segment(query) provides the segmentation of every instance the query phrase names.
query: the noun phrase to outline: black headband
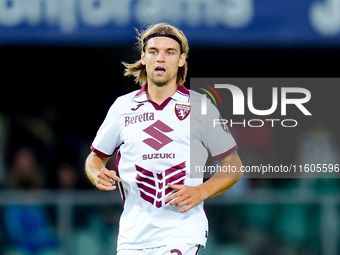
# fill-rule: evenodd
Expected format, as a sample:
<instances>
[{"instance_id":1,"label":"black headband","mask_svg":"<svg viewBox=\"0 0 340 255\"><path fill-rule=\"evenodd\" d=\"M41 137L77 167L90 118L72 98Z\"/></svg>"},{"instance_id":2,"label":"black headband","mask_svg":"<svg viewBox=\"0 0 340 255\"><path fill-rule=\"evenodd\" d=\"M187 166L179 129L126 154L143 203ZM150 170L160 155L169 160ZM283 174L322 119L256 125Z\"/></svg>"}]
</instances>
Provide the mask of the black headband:
<instances>
[{"instance_id":1,"label":"black headband","mask_svg":"<svg viewBox=\"0 0 340 255\"><path fill-rule=\"evenodd\" d=\"M152 38L157 37L167 37L172 39L176 41L180 45L181 53L182 51L182 44L180 40L175 36L170 34L159 34L156 33L152 34L144 39L143 42L144 47L145 47L146 43ZM144 50L144 49L143 47L143 52Z\"/></svg>"}]
</instances>

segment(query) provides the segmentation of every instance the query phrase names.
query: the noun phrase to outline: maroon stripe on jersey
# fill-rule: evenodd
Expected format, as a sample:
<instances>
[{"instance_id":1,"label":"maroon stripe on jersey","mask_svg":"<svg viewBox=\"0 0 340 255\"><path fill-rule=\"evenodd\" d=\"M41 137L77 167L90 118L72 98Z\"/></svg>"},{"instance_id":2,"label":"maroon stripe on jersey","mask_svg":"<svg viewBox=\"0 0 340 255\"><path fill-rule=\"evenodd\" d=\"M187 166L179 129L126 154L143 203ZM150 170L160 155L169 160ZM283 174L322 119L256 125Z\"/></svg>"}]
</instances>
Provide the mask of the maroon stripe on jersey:
<instances>
[{"instance_id":1,"label":"maroon stripe on jersey","mask_svg":"<svg viewBox=\"0 0 340 255\"><path fill-rule=\"evenodd\" d=\"M154 205L158 208L162 207L162 201L156 201L156 205Z\"/></svg>"},{"instance_id":2,"label":"maroon stripe on jersey","mask_svg":"<svg viewBox=\"0 0 340 255\"><path fill-rule=\"evenodd\" d=\"M165 189L165 195L166 195L172 191L174 189L172 189L169 187Z\"/></svg>"},{"instance_id":3,"label":"maroon stripe on jersey","mask_svg":"<svg viewBox=\"0 0 340 255\"><path fill-rule=\"evenodd\" d=\"M111 156L113 155L109 155L104 153L100 151L93 147L95 146L91 145L90 149L95 153L101 157L102 157L106 158Z\"/></svg>"},{"instance_id":4,"label":"maroon stripe on jersey","mask_svg":"<svg viewBox=\"0 0 340 255\"><path fill-rule=\"evenodd\" d=\"M136 180L139 181L147 183L152 186L156 186L156 185L155 181L149 178L147 178L150 177L154 178L154 176L152 172L141 167L137 165L135 165L137 171L143 175L146 176L148 176L146 177L140 176L142 175L137 174Z\"/></svg>"},{"instance_id":5,"label":"maroon stripe on jersey","mask_svg":"<svg viewBox=\"0 0 340 255\"><path fill-rule=\"evenodd\" d=\"M180 86L178 86L178 91L184 94L189 95L190 95L190 93L188 89L187 89L182 85Z\"/></svg>"},{"instance_id":6,"label":"maroon stripe on jersey","mask_svg":"<svg viewBox=\"0 0 340 255\"><path fill-rule=\"evenodd\" d=\"M166 176L169 175L177 170L182 169L186 167L185 162L185 161L181 163L170 168L165 170L165 174Z\"/></svg>"},{"instance_id":7,"label":"maroon stripe on jersey","mask_svg":"<svg viewBox=\"0 0 340 255\"><path fill-rule=\"evenodd\" d=\"M117 175L119 175L119 163L121 158L121 154L122 153L118 152L116 158L115 164L117 171Z\"/></svg>"},{"instance_id":8,"label":"maroon stripe on jersey","mask_svg":"<svg viewBox=\"0 0 340 255\"><path fill-rule=\"evenodd\" d=\"M154 183L156 182L148 178L140 176L141 175L137 174L136 180L142 182L148 183L149 185L153 186L157 185Z\"/></svg>"},{"instance_id":9,"label":"maroon stripe on jersey","mask_svg":"<svg viewBox=\"0 0 340 255\"><path fill-rule=\"evenodd\" d=\"M115 163L116 169L116 173L118 177L120 177L119 170L119 164L121 157L120 151L119 153L118 151ZM122 198L123 202L123 207L125 204L125 202L126 198L122 182L120 182L118 183Z\"/></svg>"},{"instance_id":10,"label":"maroon stripe on jersey","mask_svg":"<svg viewBox=\"0 0 340 255\"><path fill-rule=\"evenodd\" d=\"M147 195L142 191L141 190L140 195L144 200L145 200L152 204L154 203L154 198L151 197Z\"/></svg>"},{"instance_id":11,"label":"maroon stripe on jersey","mask_svg":"<svg viewBox=\"0 0 340 255\"><path fill-rule=\"evenodd\" d=\"M146 176L153 177L154 177L152 172L141 167L137 165L135 165L137 171L138 171L144 175Z\"/></svg>"},{"instance_id":12,"label":"maroon stripe on jersey","mask_svg":"<svg viewBox=\"0 0 340 255\"><path fill-rule=\"evenodd\" d=\"M158 173L156 174L158 179L161 180L163 179L163 174L162 173Z\"/></svg>"},{"instance_id":13,"label":"maroon stripe on jersey","mask_svg":"<svg viewBox=\"0 0 340 255\"><path fill-rule=\"evenodd\" d=\"M171 99L173 98L169 97L160 105L159 105L151 100L149 98L149 100L153 105L156 110L163 110L167 104L171 101Z\"/></svg>"},{"instance_id":14,"label":"maroon stripe on jersey","mask_svg":"<svg viewBox=\"0 0 340 255\"><path fill-rule=\"evenodd\" d=\"M154 189L147 186L141 183L137 183L137 185L139 188L144 190L144 191L153 195L156 195L156 190L154 190Z\"/></svg>"},{"instance_id":15,"label":"maroon stripe on jersey","mask_svg":"<svg viewBox=\"0 0 340 255\"><path fill-rule=\"evenodd\" d=\"M185 161L181 163L170 168L166 170L165 171L165 175L167 176L175 172L175 171L182 170L180 172L170 177L165 180L165 184L166 186L169 182L170 183L174 182L181 178L185 176L186 174L185 170L183 170L186 166ZM184 179L182 180L172 184L184 184ZM165 191L166 193L167 195L167 191Z\"/></svg>"},{"instance_id":16,"label":"maroon stripe on jersey","mask_svg":"<svg viewBox=\"0 0 340 255\"><path fill-rule=\"evenodd\" d=\"M144 92L146 92L146 85L145 83L135 96L138 97L139 96Z\"/></svg>"},{"instance_id":17,"label":"maroon stripe on jersey","mask_svg":"<svg viewBox=\"0 0 340 255\"><path fill-rule=\"evenodd\" d=\"M167 185L168 183L172 183L174 181L175 181L185 176L186 175L185 171L180 171L180 172L171 177L170 176L167 180L166 178L165 184ZM176 184L180 184L184 184L184 180L182 180L177 183ZM174 184L176 183L174 183L172 184Z\"/></svg>"},{"instance_id":18,"label":"maroon stripe on jersey","mask_svg":"<svg viewBox=\"0 0 340 255\"><path fill-rule=\"evenodd\" d=\"M195 254L196 255L198 254L200 247L200 245L198 245L198 248Z\"/></svg>"},{"instance_id":19,"label":"maroon stripe on jersey","mask_svg":"<svg viewBox=\"0 0 340 255\"><path fill-rule=\"evenodd\" d=\"M215 160L218 160L228 156L229 155L237 150L238 148L239 147L235 146L234 147L227 151L223 153L217 155L213 157Z\"/></svg>"}]
</instances>

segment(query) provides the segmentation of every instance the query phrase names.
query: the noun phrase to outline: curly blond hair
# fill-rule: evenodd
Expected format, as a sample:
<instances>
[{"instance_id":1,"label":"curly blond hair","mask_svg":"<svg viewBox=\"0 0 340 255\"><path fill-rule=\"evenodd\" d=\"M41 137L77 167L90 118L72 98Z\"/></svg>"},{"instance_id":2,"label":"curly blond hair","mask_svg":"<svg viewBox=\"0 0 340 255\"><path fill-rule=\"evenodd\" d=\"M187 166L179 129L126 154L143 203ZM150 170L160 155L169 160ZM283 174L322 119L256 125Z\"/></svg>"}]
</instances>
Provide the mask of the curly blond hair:
<instances>
[{"instance_id":1,"label":"curly blond hair","mask_svg":"<svg viewBox=\"0 0 340 255\"><path fill-rule=\"evenodd\" d=\"M187 39L183 32L174 26L167 23L160 23L148 26L145 31L139 32L136 28L138 43L138 49L140 52L144 51L147 43L147 38L151 36L167 36L175 37L180 42L181 48L181 53L185 53L188 57L189 48ZM146 68L141 62L141 60L139 60L132 64L124 62L121 63L126 67L125 69L124 76L134 76L136 84L144 85L147 81L147 77ZM185 63L182 67L178 67L177 77L177 81L176 81L178 85L183 85L185 82L187 73L188 65L186 60Z\"/></svg>"}]
</instances>

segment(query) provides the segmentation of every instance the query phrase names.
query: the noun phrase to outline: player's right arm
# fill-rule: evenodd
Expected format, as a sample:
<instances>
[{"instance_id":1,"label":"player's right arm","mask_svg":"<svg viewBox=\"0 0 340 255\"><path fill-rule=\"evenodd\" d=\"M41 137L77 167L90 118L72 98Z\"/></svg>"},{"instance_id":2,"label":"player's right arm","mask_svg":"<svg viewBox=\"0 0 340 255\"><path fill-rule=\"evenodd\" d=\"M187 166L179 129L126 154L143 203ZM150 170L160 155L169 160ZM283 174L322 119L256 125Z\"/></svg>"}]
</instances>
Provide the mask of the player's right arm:
<instances>
[{"instance_id":1,"label":"player's right arm","mask_svg":"<svg viewBox=\"0 0 340 255\"><path fill-rule=\"evenodd\" d=\"M121 181L114 170L108 170L106 167L106 163L109 161L110 157L105 158L100 156L94 152L91 152L87 158L85 164L85 170L88 178L98 189L103 190L109 191L117 189L116 188L116 184L115 186L116 181L119 182Z\"/></svg>"}]
</instances>

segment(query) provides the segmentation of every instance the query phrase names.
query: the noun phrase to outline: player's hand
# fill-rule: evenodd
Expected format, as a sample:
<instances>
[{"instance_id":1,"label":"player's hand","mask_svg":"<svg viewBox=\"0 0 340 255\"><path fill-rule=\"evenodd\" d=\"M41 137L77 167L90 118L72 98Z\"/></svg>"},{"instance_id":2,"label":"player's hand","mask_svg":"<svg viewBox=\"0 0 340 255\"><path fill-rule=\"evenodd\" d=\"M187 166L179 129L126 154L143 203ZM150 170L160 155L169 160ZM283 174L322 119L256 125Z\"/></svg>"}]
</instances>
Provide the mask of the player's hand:
<instances>
[{"instance_id":1,"label":"player's hand","mask_svg":"<svg viewBox=\"0 0 340 255\"><path fill-rule=\"evenodd\" d=\"M179 212L186 212L194 207L198 205L204 200L204 196L202 191L200 187L198 185L197 187L182 185L174 185L169 183L168 186L173 189L178 191L174 193L166 198L165 202L171 201L169 205L175 205L179 208Z\"/></svg>"},{"instance_id":2,"label":"player's hand","mask_svg":"<svg viewBox=\"0 0 340 255\"><path fill-rule=\"evenodd\" d=\"M121 181L119 177L117 176L115 171L113 170L109 170L105 168L101 168L101 169L97 175L96 187L101 190L111 191L116 189L116 182L120 182Z\"/></svg>"}]
</instances>

